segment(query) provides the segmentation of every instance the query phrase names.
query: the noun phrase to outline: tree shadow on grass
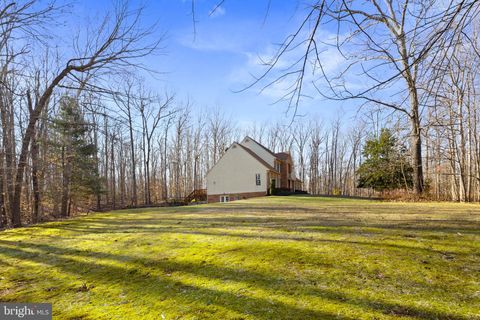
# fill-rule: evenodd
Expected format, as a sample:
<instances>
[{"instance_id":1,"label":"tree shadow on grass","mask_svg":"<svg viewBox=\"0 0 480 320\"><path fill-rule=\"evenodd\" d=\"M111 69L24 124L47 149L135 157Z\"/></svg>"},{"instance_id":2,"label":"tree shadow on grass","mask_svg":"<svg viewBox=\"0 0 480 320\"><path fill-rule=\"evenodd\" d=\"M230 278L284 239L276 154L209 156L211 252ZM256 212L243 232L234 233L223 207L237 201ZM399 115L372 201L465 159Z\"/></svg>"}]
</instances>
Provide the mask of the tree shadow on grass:
<instances>
[{"instance_id":1,"label":"tree shadow on grass","mask_svg":"<svg viewBox=\"0 0 480 320\"><path fill-rule=\"evenodd\" d=\"M331 232L336 232L335 228L346 228L351 227L350 232L359 232L354 228L376 228L375 233L405 231L403 232L428 231L426 232L462 234L480 235L480 222L474 221L465 221L457 219L437 219L425 220L413 219L391 220L380 223L377 221L370 221L359 219L349 216L341 218L337 217L317 217L313 216L297 217L285 217L271 216L267 217L237 216L228 216L216 217L218 216L193 217L180 215L173 218L169 217L171 214L165 215L159 214L153 217L142 218L138 217L117 219L93 219L89 220L86 218L80 220L64 222L63 224L50 224L38 225L35 227L48 229L57 227L61 228L65 225L86 224L105 224L122 227L142 227L146 225L159 225L184 223L192 227L207 227L212 224L235 227L242 226L250 226L280 228L282 227L308 231ZM342 230L342 232L348 232L348 230ZM315 227L321 228L316 230Z\"/></svg>"},{"instance_id":2,"label":"tree shadow on grass","mask_svg":"<svg viewBox=\"0 0 480 320\"><path fill-rule=\"evenodd\" d=\"M340 224L334 229L317 224L311 224L310 228L304 225L297 226L296 220L290 226L283 221L277 225L269 225L262 222L263 220L245 218L240 219L220 218L215 219L193 218L168 218L128 220L96 220L90 224L83 221L68 222L58 226L58 229L82 233L113 234L125 234L154 233L234 237L248 239L257 239L286 241L303 241L315 243L325 243L358 245L381 249L386 248L402 250L411 250L423 253L467 255L480 255L478 248L474 243L462 242L455 251L436 249L429 246L420 246L416 239L419 238L437 241L432 235L417 234L418 230L409 228L375 225L378 230L373 231L362 231L358 226L348 226ZM319 237L323 234L330 235L364 236L365 240L328 239ZM370 239L365 235L384 236L395 236L403 243L394 243L383 241L377 238ZM242 231L242 228L246 229L259 228L263 230L281 231L283 235L268 234L264 232L257 232L253 234ZM459 230L466 234L464 229L448 230L453 234L458 235ZM241 231L228 231L229 226ZM45 225L41 228L57 228L57 226L49 226ZM297 234L302 233L306 235L301 237ZM448 246L456 247L449 242ZM433 229L424 229L433 232ZM407 244L411 240L411 245Z\"/></svg>"},{"instance_id":3,"label":"tree shadow on grass","mask_svg":"<svg viewBox=\"0 0 480 320\"><path fill-rule=\"evenodd\" d=\"M321 288L291 278L274 276L256 271L213 265L162 259L141 258L124 255L57 247L52 245L0 240L0 254L25 261L32 261L52 266L66 273L76 275L89 283L109 285L119 282L127 288L132 298L139 299L147 295L155 300L174 299L180 304L199 302L206 308L211 304L246 315L252 315L257 319L287 318L294 319L355 319L344 315L295 306L278 300L255 297L181 283L165 276L151 275L160 270L166 273L180 272L190 274L195 277L204 277L217 280L242 282L271 292L273 297L279 293L285 296L299 294L299 299L304 295L325 299L338 304L360 308L365 312L374 311L387 315L412 317L418 319L439 319L464 320L464 316L386 301L375 300L365 297L351 296L344 293ZM124 262L124 267L105 264L109 262ZM78 259L91 259L96 262L79 261Z\"/></svg>"},{"instance_id":4,"label":"tree shadow on grass","mask_svg":"<svg viewBox=\"0 0 480 320\"><path fill-rule=\"evenodd\" d=\"M257 319L271 319L283 315L292 319L338 319L337 315L327 312L294 306L277 300L254 297L185 284L165 277L152 276L149 272L139 272L135 266L125 268L109 265L80 261L63 255L68 254L79 255L87 253L80 251L67 249L44 245L11 243L7 245L2 239L0 247L0 253L17 259L42 263L60 269L64 272L78 275L90 283L96 284L101 283L107 285L120 282L129 289L130 294L139 299L149 296L156 300L175 299L179 304L187 299L187 303L200 302L205 306L214 305L246 315L252 315ZM262 275L252 275L245 273L228 271L228 269L202 265L184 264L177 262L160 260L161 261L147 261L152 267L165 270L169 272L190 270L194 275L197 269L203 270L200 274L211 276L217 274L234 278L240 276L247 278L253 278L253 284L260 280L266 282L275 280L267 279ZM87 256L97 259L108 259L117 260L116 255L89 252ZM28 252L21 246L40 250L43 254L36 252ZM48 258L55 254L55 259ZM342 317L346 319L355 319L350 317ZM88 272L81 272L81 270L88 270Z\"/></svg>"},{"instance_id":5,"label":"tree shadow on grass","mask_svg":"<svg viewBox=\"0 0 480 320\"><path fill-rule=\"evenodd\" d=\"M170 218L171 213L161 212L157 212L154 217L143 218L135 217L133 219L107 220L103 221L113 224L125 225L133 222L136 225L142 225L156 223L160 224L170 222L188 222L189 224L206 225L214 223L228 226L249 225L263 226L274 225L300 228L305 227L364 227L398 231L429 231L439 233L443 232L448 233L458 233L476 235L480 235L480 221L470 219L464 220L456 218L444 219L424 219L418 218L386 219L381 222L376 218L379 214L374 214L375 218L364 219L361 215L357 217L353 212L337 212L324 215L314 215L310 214L295 216L290 216L283 214L275 215L271 215L267 212L264 216L260 215L254 216L248 214L249 211L246 208L242 215L227 215L229 212L222 211L222 216L212 215L207 215L198 217L198 214L192 217L189 215L177 215L173 218Z\"/></svg>"}]
</instances>

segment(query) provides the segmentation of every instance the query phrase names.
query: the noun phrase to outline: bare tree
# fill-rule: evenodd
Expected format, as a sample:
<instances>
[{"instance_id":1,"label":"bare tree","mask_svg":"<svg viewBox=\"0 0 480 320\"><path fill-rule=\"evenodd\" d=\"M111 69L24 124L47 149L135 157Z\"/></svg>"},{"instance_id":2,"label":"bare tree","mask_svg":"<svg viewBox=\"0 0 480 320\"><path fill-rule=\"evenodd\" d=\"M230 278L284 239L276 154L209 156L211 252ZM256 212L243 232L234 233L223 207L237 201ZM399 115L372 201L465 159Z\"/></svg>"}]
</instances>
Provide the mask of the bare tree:
<instances>
[{"instance_id":1,"label":"bare tree","mask_svg":"<svg viewBox=\"0 0 480 320\"><path fill-rule=\"evenodd\" d=\"M147 94L140 94L136 107L140 113L142 126L142 145L144 164L145 201L145 204L150 205L151 203L151 175L150 168L151 170L152 146L153 148L152 142L155 132L163 119L168 118L173 116L175 112L171 107L173 96L166 94L164 98L151 96Z\"/></svg>"},{"instance_id":2,"label":"bare tree","mask_svg":"<svg viewBox=\"0 0 480 320\"><path fill-rule=\"evenodd\" d=\"M82 49L80 44L76 42L76 49L82 54L66 61L65 65L56 71L54 75L49 81L45 88L34 102L22 140L17 164L15 170L15 178L13 192L13 197L10 204L12 223L15 227L21 225L20 214L20 207L23 183L28 155L38 119L45 108L55 89L67 79L80 80L79 75L87 72L98 75L105 71L112 72L114 68L119 69L133 66L135 60L154 52L159 47L159 40L145 42L150 36L153 30L152 28L144 29L139 26L142 10L130 10L124 2L118 6L113 14L114 19L105 18L93 38L87 38Z\"/></svg>"},{"instance_id":3,"label":"bare tree","mask_svg":"<svg viewBox=\"0 0 480 320\"><path fill-rule=\"evenodd\" d=\"M269 86L291 79L291 84L285 92L283 99L296 110L302 98L305 98L304 87L308 73L319 74L325 81L324 89L317 77L313 78L313 84L319 94L329 99L337 100L354 99L383 106L404 114L410 120L410 146L414 171L414 189L418 195L424 191L423 179L422 148L421 131L422 125L419 74L425 64L430 64L432 59L443 59L442 50L456 41L462 30L479 8L478 1L425 1L417 2L388 0L382 3L373 0L370 4L351 0L335 1L322 0L311 3L309 10L297 29L286 38L270 61L265 61L266 69L247 89L259 83ZM337 49L345 63L336 74L331 74L322 60L323 49L321 44L325 37L321 37L321 23L336 24L338 32L328 44ZM275 74L276 68L282 58L295 50L300 52L295 62L271 79L269 75ZM361 73L364 85L356 89L351 86L351 75Z\"/></svg>"}]
</instances>

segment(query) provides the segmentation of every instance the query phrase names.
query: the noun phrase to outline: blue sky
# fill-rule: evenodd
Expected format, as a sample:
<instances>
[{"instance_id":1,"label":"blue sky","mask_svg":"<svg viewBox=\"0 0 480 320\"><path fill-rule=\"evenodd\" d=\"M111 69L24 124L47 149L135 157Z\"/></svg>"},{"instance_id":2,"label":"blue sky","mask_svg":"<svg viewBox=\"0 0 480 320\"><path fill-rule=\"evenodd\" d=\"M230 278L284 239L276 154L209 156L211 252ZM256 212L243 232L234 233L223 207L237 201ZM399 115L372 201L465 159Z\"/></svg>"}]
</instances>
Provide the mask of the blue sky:
<instances>
[{"instance_id":1,"label":"blue sky","mask_svg":"<svg viewBox=\"0 0 480 320\"><path fill-rule=\"evenodd\" d=\"M297 26L305 11L302 2L272 0L268 11L268 0L226 0L214 14L209 14L218 1L214 0L196 0L196 36L192 20L190 0L152 0L146 2L147 12L143 22L146 26L158 20L159 25L159 37L162 31L166 33L164 55L150 57L146 63L150 67L165 74L147 80L152 89L159 91L167 90L175 93L178 100L189 100L199 112L205 108L220 108L227 115L237 120L240 127L247 126L253 122L262 123L279 119L287 122L291 120L292 113L286 113L287 109L286 104L272 104L283 93L282 86L271 87L261 93L262 85L240 93L233 92L244 87L253 81L251 74L258 75L262 71L258 57L270 57L276 44L280 42ZM326 120L338 117L351 118L355 113L356 107L351 103L337 103L325 100L316 95L312 98L302 101L298 114ZM88 1L80 2L81 11L88 12L95 10L102 10L106 2ZM331 67L335 69L335 57L333 53L325 53L326 64L332 59ZM328 36L329 30L324 31Z\"/></svg>"}]
</instances>

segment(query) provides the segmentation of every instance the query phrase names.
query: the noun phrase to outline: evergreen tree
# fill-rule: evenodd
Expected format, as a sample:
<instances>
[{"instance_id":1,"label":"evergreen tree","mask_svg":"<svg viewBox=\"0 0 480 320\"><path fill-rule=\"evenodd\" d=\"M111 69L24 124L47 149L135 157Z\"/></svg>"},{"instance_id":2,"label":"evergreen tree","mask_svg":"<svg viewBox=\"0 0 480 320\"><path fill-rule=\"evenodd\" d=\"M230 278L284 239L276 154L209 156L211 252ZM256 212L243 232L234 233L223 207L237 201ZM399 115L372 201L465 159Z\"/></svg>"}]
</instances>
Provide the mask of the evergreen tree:
<instances>
[{"instance_id":1,"label":"evergreen tree","mask_svg":"<svg viewBox=\"0 0 480 320\"><path fill-rule=\"evenodd\" d=\"M399 144L397 140L393 135L389 129L382 129L378 138L374 138L367 141L364 147L363 154L366 159L360 166L357 172L358 176L358 188L372 188L379 191L403 188L411 188L413 185L413 169L409 163L405 156L405 147Z\"/></svg>"},{"instance_id":2,"label":"evergreen tree","mask_svg":"<svg viewBox=\"0 0 480 320\"><path fill-rule=\"evenodd\" d=\"M60 102L60 111L57 118L53 122L53 126L54 130L57 134L57 141L53 144L61 159L62 177L62 185L61 216L70 216L72 202L76 199L84 199L91 195L96 195L102 192L101 181L98 172L95 157L97 151L95 145L88 141L88 124L84 119L76 100L65 95Z\"/></svg>"}]
</instances>

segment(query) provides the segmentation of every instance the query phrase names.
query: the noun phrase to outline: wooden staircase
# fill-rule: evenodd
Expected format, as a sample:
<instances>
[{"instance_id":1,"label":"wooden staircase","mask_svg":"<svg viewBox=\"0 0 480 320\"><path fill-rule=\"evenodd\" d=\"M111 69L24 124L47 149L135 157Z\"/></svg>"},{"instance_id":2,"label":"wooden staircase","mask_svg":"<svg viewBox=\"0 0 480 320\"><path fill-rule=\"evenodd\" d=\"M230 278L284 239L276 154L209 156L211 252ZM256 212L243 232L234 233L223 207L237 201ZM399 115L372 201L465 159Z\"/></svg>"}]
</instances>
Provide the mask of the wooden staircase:
<instances>
[{"instance_id":1,"label":"wooden staircase","mask_svg":"<svg viewBox=\"0 0 480 320\"><path fill-rule=\"evenodd\" d=\"M194 201L196 202L207 201L207 190L205 189L194 189L187 197L186 196L184 200L186 204L190 203Z\"/></svg>"}]
</instances>

